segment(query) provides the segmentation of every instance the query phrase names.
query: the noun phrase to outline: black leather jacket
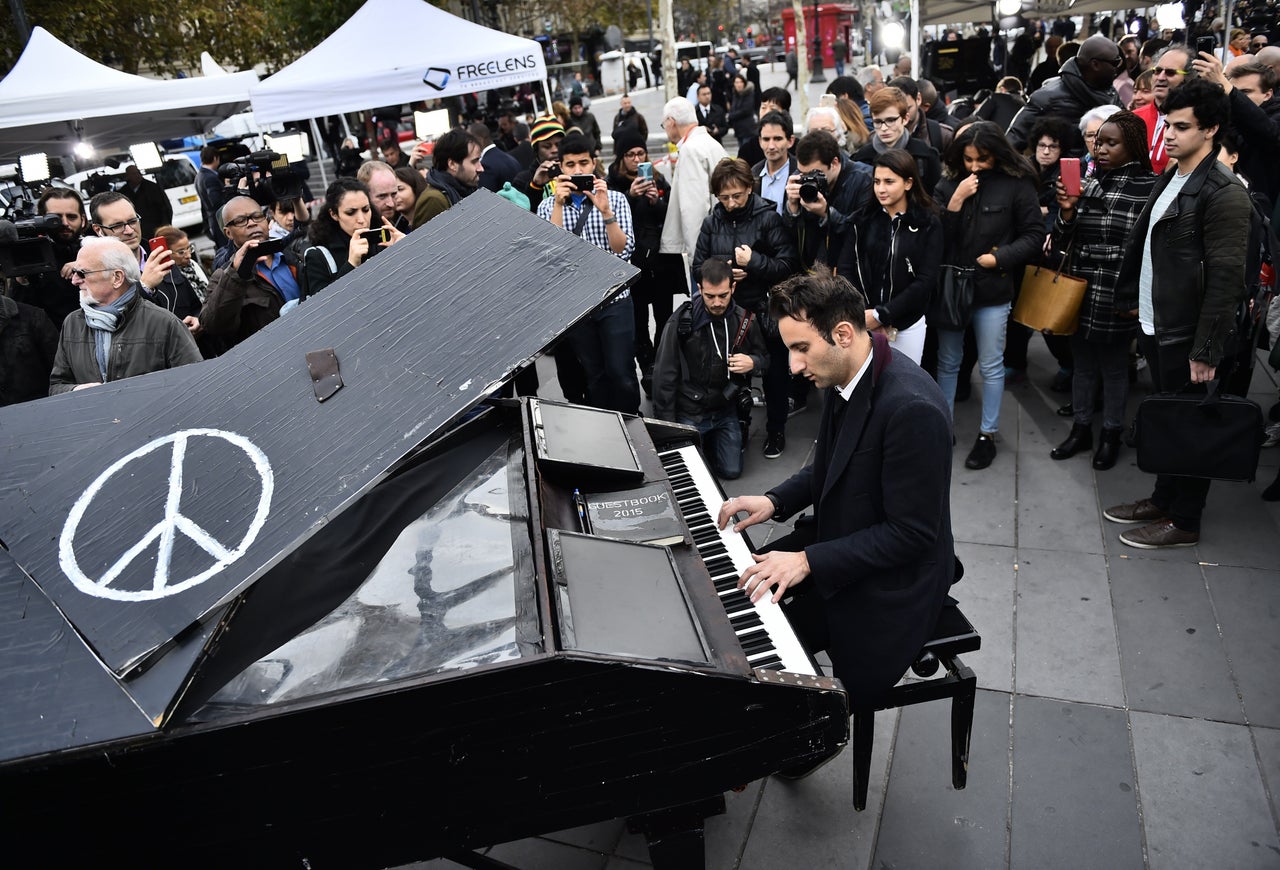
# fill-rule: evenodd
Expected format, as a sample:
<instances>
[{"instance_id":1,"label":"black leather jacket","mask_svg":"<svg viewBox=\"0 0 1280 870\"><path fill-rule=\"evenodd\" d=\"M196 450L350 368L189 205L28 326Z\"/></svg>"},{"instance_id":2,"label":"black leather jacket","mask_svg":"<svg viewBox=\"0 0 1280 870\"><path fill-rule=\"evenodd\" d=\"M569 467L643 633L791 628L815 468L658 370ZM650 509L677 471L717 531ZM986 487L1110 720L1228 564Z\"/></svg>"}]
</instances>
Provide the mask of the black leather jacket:
<instances>
[{"instance_id":1,"label":"black leather jacket","mask_svg":"<svg viewBox=\"0 0 1280 870\"><path fill-rule=\"evenodd\" d=\"M1168 211L1152 218L1152 208L1174 176L1170 171L1160 177L1131 233L1117 283L1116 308L1121 311L1137 309L1143 253L1149 226L1152 234L1152 288L1156 337L1161 346L1190 341L1189 359L1215 366L1220 362L1235 322L1235 312L1246 291L1245 263L1250 229L1251 205L1247 191L1231 171L1217 161L1215 148L1192 172Z\"/></svg>"},{"instance_id":2,"label":"black leather jacket","mask_svg":"<svg viewBox=\"0 0 1280 870\"><path fill-rule=\"evenodd\" d=\"M753 249L745 278L736 284L734 298L739 305L752 310L758 310L772 286L791 275L800 266L793 238L772 203L752 193L746 204L733 212L728 211L718 202L704 221L697 241L692 263L692 269L695 280L700 280L702 262L713 257L731 261L736 248L742 244Z\"/></svg>"},{"instance_id":3,"label":"black leather jacket","mask_svg":"<svg viewBox=\"0 0 1280 870\"><path fill-rule=\"evenodd\" d=\"M877 319L884 325L904 330L925 315L936 290L944 245L941 219L936 214L913 206L893 221L878 203L857 214L851 222L839 260L838 273L852 283L866 298L868 307L877 311Z\"/></svg>"}]
</instances>

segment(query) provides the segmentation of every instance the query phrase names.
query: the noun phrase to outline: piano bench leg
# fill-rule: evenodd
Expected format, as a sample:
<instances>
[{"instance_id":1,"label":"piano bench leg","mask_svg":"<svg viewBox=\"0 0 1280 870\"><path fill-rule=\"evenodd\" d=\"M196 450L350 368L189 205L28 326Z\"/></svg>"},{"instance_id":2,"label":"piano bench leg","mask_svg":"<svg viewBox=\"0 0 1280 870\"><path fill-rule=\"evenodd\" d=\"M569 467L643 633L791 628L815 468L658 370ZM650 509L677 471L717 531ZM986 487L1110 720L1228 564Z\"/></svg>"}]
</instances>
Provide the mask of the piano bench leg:
<instances>
[{"instance_id":1,"label":"piano bench leg","mask_svg":"<svg viewBox=\"0 0 1280 870\"><path fill-rule=\"evenodd\" d=\"M976 699L976 677L970 669L958 664L957 675L962 686L952 699L951 721L952 755L952 783L956 790L965 789L967 782L967 772L975 703Z\"/></svg>"},{"instance_id":2,"label":"piano bench leg","mask_svg":"<svg viewBox=\"0 0 1280 870\"><path fill-rule=\"evenodd\" d=\"M875 710L856 711L853 717L853 803L855 810L861 812L866 807L873 743Z\"/></svg>"},{"instance_id":3,"label":"piano bench leg","mask_svg":"<svg viewBox=\"0 0 1280 870\"><path fill-rule=\"evenodd\" d=\"M707 817L724 813L726 807L723 794L668 809L629 818L628 826L631 831L645 834L653 870L702 870L705 866L705 846L704 839L705 821Z\"/></svg>"}]
</instances>

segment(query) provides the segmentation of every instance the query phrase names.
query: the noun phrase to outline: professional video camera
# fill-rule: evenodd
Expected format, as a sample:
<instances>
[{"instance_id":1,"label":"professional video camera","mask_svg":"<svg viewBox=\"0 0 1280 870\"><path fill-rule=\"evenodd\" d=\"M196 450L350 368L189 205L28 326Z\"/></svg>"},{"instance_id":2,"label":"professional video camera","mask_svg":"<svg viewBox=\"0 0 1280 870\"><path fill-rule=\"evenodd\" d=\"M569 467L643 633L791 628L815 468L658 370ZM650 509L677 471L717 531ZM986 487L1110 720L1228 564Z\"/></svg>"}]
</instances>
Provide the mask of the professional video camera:
<instances>
[{"instance_id":1,"label":"professional video camera","mask_svg":"<svg viewBox=\"0 0 1280 870\"><path fill-rule=\"evenodd\" d=\"M799 195L801 200L808 203L818 202L819 195L826 196L828 189L828 181L824 172L820 168L803 173L799 175L800 182Z\"/></svg>"},{"instance_id":2,"label":"professional video camera","mask_svg":"<svg viewBox=\"0 0 1280 870\"><path fill-rule=\"evenodd\" d=\"M24 187L16 186L19 193L0 208L0 272L6 279L56 271L58 267L50 235L61 229L61 219L55 215L36 215L33 199L26 198Z\"/></svg>"},{"instance_id":3,"label":"professional video camera","mask_svg":"<svg viewBox=\"0 0 1280 870\"><path fill-rule=\"evenodd\" d=\"M247 179L248 186L246 192L263 206L268 206L279 200L294 200L303 196L301 176L290 167L286 157L271 150L250 152L247 146L238 143L221 148L224 155L217 171L225 186L232 191L240 189L240 180Z\"/></svg>"}]
</instances>

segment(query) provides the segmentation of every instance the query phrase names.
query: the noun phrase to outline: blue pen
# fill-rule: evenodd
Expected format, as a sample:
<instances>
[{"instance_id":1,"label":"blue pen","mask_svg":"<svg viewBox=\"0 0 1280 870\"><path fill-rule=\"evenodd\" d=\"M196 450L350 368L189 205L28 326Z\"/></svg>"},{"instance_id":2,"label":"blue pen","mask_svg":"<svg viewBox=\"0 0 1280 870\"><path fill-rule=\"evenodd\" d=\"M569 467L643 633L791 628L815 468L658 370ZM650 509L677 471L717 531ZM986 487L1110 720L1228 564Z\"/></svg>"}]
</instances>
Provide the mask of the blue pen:
<instances>
[{"instance_id":1,"label":"blue pen","mask_svg":"<svg viewBox=\"0 0 1280 870\"><path fill-rule=\"evenodd\" d=\"M585 501L578 488L575 488L573 494L574 502L576 506L577 510L580 527L580 531L584 533L589 533L589 528Z\"/></svg>"}]
</instances>

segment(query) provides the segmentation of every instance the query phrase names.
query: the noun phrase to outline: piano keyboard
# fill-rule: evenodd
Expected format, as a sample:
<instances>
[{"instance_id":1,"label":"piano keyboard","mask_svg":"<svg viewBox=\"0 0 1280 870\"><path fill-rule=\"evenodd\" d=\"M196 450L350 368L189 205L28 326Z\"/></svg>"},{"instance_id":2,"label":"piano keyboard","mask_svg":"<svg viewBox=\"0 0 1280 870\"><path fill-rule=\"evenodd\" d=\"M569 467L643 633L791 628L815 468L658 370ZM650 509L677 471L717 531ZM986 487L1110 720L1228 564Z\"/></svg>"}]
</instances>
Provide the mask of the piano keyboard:
<instances>
[{"instance_id":1,"label":"piano keyboard","mask_svg":"<svg viewBox=\"0 0 1280 870\"><path fill-rule=\"evenodd\" d=\"M753 604L745 593L737 588L737 582L743 570L755 562L744 538L729 527L721 532L715 521L725 497L695 446L688 446L658 453L668 474L677 502L749 663L754 668L762 668L816 676L812 661L801 645L781 608L767 597Z\"/></svg>"}]
</instances>

